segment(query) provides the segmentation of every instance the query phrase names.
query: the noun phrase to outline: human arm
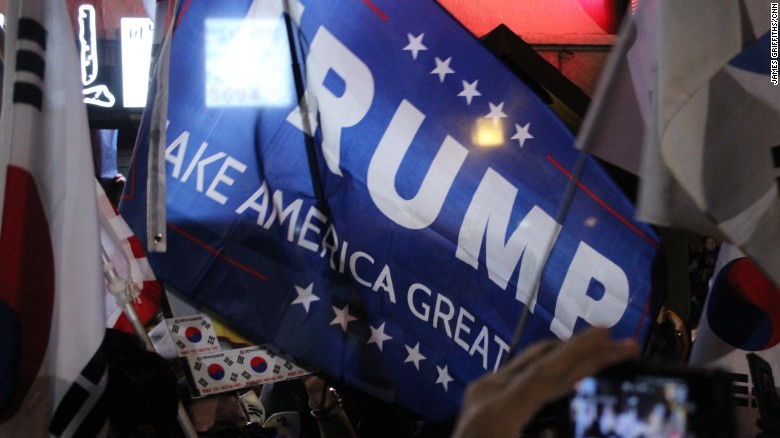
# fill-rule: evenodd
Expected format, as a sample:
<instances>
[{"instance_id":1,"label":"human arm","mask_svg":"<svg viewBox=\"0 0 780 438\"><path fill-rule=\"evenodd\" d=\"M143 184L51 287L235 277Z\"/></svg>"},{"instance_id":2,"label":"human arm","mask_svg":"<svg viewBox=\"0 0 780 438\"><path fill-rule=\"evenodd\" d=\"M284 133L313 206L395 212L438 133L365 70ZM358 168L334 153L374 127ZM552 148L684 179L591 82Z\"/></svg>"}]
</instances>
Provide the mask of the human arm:
<instances>
[{"instance_id":1,"label":"human arm","mask_svg":"<svg viewBox=\"0 0 780 438\"><path fill-rule=\"evenodd\" d=\"M455 428L454 438L477 437L494 438L507 437L516 438L519 432L543 406L569 393L577 381L608 366L638 356L639 346L631 340L614 340L610 338L608 328L590 328L576 335L567 341L545 340L528 347L524 352L507 363L495 373L484 376L470 384L467 390Z\"/></svg>"},{"instance_id":2,"label":"human arm","mask_svg":"<svg viewBox=\"0 0 780 438\"><path fill-rule=\"evenodd\" d=\"M347 415L343 408L341 399L337 392L332 388L328 386L326 381L315 375L311 375L304 378L304 382L309 398L309 406L312 410L312 415L316 414L317 423L322 438L356 438L357 436Z\"/></svg>"}]
</instances>

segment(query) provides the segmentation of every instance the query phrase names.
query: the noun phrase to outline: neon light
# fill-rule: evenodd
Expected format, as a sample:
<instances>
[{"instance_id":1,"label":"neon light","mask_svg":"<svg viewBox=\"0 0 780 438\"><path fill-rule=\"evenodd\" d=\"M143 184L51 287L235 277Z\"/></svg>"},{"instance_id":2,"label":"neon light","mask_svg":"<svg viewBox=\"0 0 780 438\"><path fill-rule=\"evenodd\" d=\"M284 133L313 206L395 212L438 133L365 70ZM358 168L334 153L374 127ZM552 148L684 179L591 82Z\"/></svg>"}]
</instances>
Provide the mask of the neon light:
<instances>
[{"instance_id":1,"label":"neon light","mask_svg":"<svg viewBox=\"0 0 780 438\"><path fill-rule=\"evenodd\" d=\"M89 87L86 87L94 83L98 76L98 57L96 37L96 24L95 20L96 12L93 5L86 4L78 7L80 55L82 83L85 87L82 92L85 97L84 102L88 104L104 107L113 107L116 100L106 85L100 84Z\"/></svg>"}]
</instances>

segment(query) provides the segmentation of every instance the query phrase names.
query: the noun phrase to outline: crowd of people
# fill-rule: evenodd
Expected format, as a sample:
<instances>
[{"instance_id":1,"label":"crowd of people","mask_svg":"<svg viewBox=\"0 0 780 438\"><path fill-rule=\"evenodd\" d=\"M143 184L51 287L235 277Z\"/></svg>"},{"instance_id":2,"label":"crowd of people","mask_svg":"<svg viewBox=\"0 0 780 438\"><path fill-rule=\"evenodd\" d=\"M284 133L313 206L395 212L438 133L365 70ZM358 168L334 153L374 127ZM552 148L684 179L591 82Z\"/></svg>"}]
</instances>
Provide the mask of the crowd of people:
<instances>
[{"instance_id":1,"label":"crowd of people","mask_svg":"<svg viewBox=\"0 0 780 438\"><path fill-rule=\"evenodd\" d=\"M227 393L196 399L191 397L171 363L155 353L145 350L144 344L131 335L109 328L104 345L109 364L107 395L111 438L178 437L183 436L178 417L179 402L183 405L199 437L220 437L351 438L360 436L373 437L517 437L545 407L573 391L575 382L610 365L637 357L640 347L633 341L613 340L605 328L592 328L583 331L567 341L545 340L529 347L494 373L479 378L468 387L458 416L447 422L430 425L397 407L378 402L323 375L308 375L303 378L248 389L240 393ZM262 411L263 423L254 421L241 397L249 392L259 392L257 410Z\"/></svg>"},{"instance_id":2,"label":"crowd of people","mask_svg":"<svg viewBox=\"0 0 780 438\"><path fill-rule=\"evenodd\" d=\"M616 432L592 435L584 432L590 428L616 428L629 423L617 421L637 410L626 409L586 421L588 415L611 408L584 401L582 397L570 405L565 396L574 394L577 382L613 364L652 354L668 362L684 363L690 348L690 341L685 322L665 305L659 313L644 351L633 340L613 340L606 328L590 328L565 341L550 339L531 345L496 371L485 375L469 384L458 415L448 421L433 423L425 421L398 405L382 402L330 376L319 374L201 398L192 398L181 364L145 350L144 344L131 335L110 329L106 339L106 352L110 356L108 395L112 437L186 437L177 421L182 413L177 409L180 402L199 437L355 438L360 437L475 437L624 436ZM703 239L701 249L692 252L690 267L692 307L691 321L701 316L696 304L706 298L705 285L711 277L717 255L717 240L708 237ZM638 417L630 424L651 427L673 427L674 409L646 410L644 419ZM570 429L577 418L580 431ZM561 425L566 425L566 433L559 435Z\"/></svg>"}]
</instances>

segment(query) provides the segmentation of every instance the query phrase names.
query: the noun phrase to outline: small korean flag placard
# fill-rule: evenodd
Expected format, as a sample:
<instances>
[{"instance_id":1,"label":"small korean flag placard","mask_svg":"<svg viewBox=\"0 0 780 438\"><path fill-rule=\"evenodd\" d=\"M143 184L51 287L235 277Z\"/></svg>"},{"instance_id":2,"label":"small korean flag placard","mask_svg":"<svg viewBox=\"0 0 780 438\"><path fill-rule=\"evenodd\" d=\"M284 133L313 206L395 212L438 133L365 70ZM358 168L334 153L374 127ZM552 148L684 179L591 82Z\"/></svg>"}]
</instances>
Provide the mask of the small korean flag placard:
<instances>
[{"instance_id":1,"label":"small korean flag placard","mask_svg":"<svg viewBox=\"0 0 780 438\"><path fill-rule=\"evenodd\" d=\"M296 378L309 374L315 371L314 368L304 368L297 364L292 360L280 355L271 348L268 349L268 354L275 358L276 362L275 369L277 373L283 375L285 380Z\"/></svg>"},{"instance_id":2,"label":"small korean flag placard","mask_svg":"<svg viewBox=\"0 0 780 438\"><path fill-rule=\"evenodd\" d=\"M254 346L247 348L227 350L211 354L186 356L191 373L193 386L199 396L203 396L271 383L299 376L308 373L301 368L277 356L263 347Z\"/></svg>"},{"instance_id":3,"label":"small korean flag placard","mask_svg":"<svg viewBox=\"0 0 780 438\"><path fill-rule=\"evenodd\" d=\"M246 385L238 381L237 377L240 372L240 367L230 355L223 352L218 353L201 355L190 355L186 357L192 376L193 386L199 396L203 396L240 389Z\"/></svg>"},{"instance_id":4,"label":"small korean flag placard","mask_svg":"<svg viewBox=\"0 0 780 438\"><path fill-rule=\"evenodd\" d=\"M220 347L215 330L210 318L206 315L200 314L197 315L179 318L172 318L166 319L167 326L171 334L171 338L180 357L196 354L203 354L220 351Z\"/></svg>"},{"instance_id":5,"label":"small korean flag placard","mask_svg":"<svg viewBox=\"0 0 780 438\"><path fill-rule=\"evenodd\" d=\"M263 347L255 346L231 351L236 353L236 361L242 368L242 379L248 386L252 386L284 380L287 378L285 374L280 372L275 372L278 364L278 358Z\"/></svg>"}]
</instances>

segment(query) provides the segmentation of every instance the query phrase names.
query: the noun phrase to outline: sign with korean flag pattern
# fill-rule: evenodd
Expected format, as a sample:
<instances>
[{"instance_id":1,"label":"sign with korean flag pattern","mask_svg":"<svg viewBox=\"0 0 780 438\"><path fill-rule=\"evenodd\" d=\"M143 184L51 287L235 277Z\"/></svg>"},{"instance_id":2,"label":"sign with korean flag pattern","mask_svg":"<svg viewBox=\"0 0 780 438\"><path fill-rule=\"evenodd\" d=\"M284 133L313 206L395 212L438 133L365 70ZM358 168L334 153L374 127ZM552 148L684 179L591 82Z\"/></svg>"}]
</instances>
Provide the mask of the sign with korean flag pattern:
<instances>
[{"instance_id":1,"label":"sign with korean flag pattern","mask_svg":"<svg viewBox=\"0 0 780 438\"><path fill-rule=\"evenodd\" d=\"M192 383L198 394L202 396L256 386L302 376L309 372L263 347L255 346L254 347L220 351L219 353L187 356L187 360L192 378Z\"/></svg>"},{"instance_id":2,"label":"sign with korean flag pattern","mask_svg":"<svg viewBox=\"0 0 780 438\"><path fill-rule=\"evenodd\" d=\"M171 335L171 339L176 347L177 352L180 357L196 354L201 354L220 351L221 348L217 336L210 318L206 315L201 314L179 318L167 318L166 322Z\"/></svg>"}]
</instances>

